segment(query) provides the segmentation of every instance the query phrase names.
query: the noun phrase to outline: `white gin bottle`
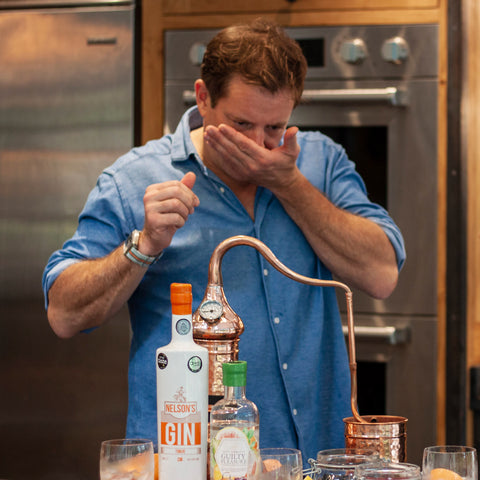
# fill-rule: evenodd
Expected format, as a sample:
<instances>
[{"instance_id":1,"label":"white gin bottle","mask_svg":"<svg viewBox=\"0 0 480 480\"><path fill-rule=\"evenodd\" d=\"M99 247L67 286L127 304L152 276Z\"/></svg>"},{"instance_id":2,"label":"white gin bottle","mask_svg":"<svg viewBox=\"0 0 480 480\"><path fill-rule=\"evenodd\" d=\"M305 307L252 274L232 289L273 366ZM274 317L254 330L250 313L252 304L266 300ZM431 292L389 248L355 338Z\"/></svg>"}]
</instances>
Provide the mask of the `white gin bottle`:
<instances>
[{"instance_id":1,"label":"white gin bottle","mask_svg":"<svg viewBox=\"0 0 480 480\"><path fill-rule=\"evenodd\" d=\"M171 286L172 318L172 341L167 345L156 350L158 435L158 450L159 478L169 480L205 480L207 476L208 390L208 351L194 342L192 334L192 301L191 284L173 284Z\"/></svg>"},{"instance_id":2,"label":"white gin bottle","mask_svg":"<svg viewBox=\"0 0 480 480\"><path fill-rule=\"evenodd\" d=\"M232 479L239 480L250 480L258 478L258 473L260 468L259 445L259 417L258 410L255 404L246 398L246 381L247 363L243 361L235 361L222 364L225 397L212 407L210 414L210 480Z\"/></svg>"}]
</instances>

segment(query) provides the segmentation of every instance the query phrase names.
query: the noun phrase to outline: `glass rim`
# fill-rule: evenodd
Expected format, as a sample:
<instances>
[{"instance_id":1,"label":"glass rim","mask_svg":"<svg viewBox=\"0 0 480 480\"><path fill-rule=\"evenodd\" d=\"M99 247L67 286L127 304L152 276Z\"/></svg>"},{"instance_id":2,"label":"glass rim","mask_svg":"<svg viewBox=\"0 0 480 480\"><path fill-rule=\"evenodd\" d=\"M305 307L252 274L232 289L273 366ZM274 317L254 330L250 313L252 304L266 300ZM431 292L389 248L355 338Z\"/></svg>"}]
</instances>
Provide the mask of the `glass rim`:
<instances>
[{"instance_id":1,"label":"glass rim","mask_svg":"<svg viewBox=\"0 0 480 480\"><path fill-rule=\"evenodd\" d=\"M105 440L101 442L102 446L104 445L117 446L131 446L148 444L152 444L153 448L153 444L152 440L139 438L116 438L118 439L113 439Z\"/></svg>"},{"instance_id":2,"label":"glass rim","mask_svg":"<svg viewBox=\"0 0 480 480\"><path fill-rule=\"evenodd\" d=\"M376 478L383 479L385 475L392 479L398 478L402 480L406 478L404 475L413 474L412 479L421 479L421 467L415 464L403 462L377 462L375 463L367 463L359 465L355 468L355 474L359 476L359 477L364 475L370 478Z\"/></svg>"},{"instance_id":3,"label":"glass rim","mask_svg":"<svg viewBox=\"0 0 480 480\"><path fill-rule=\"evenodd\" d=\"M326 456L329 455L333 456L334 455L364 455L379 456L378 452L373 449L365 448L335 448L333 449L329 449L321 450L317 452L317 457L320 455Z\"/></svg>"},{"instance_id":4,"label":"glass rim","mask_svg":"<svg viewBox=\"0 0 480 480\"><path fill-rule=\"evenodd\" d=\"M301 450L292 448L284 447L266 447L264 448L260 448L259 451L260 455L264 454L269 455L296 455L301 454Z\"/></svg>"},{"instance_id":5,"label":"glass rim","mask_svg":"<svg viewBox=\"0 0 480 480\"><path fill-rule=\"evenodd\" d=\"M424 452L429 452L443 454L456 454L454 453L462 454L476 452L476 448L474 447L458 445L438 445L436 446L429 446L424 448Z\"/></svg>"},{"instance_id":6,"label":"glass rim","mask_svg":"<svg viewBox=\"0 0 480 480\"><path fill-rule=\"evenodd\" d=\"M362 448L354 449L356 448L339 448L337 449L330 449L322 450L317 453L317 458L313 462L315 466L322 467L326 467L330 469L340 469L345 468L352 469L359 465L377 462L380 458L379 454L374 450Z\"/></svg>"}]
</instances>

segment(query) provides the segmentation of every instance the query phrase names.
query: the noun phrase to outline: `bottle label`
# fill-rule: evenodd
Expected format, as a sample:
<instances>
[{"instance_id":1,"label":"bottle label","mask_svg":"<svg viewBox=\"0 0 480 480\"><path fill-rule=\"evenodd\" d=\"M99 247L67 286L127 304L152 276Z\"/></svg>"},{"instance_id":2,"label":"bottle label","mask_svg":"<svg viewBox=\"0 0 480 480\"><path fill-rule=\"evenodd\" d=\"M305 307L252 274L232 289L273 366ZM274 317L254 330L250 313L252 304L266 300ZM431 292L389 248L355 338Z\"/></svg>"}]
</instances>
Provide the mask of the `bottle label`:
<instances>
[{"instance_id":1,"label":"bottle label","mask_svg":"<svg viewBox=\"0 0 480 480\"><path fill-rule=\"evenodd\" d=\"M220 480L233 478L237 480L244 480L255 478L257 473L259 460L258 443L255 433L255 427L246 427L242 429L234 427L226 427L217 432L214 438L211 442L211 458L213 473L213 480Z\"/></svg>"},{"instance_id":2,"label":"bottle label","mask_svg":"<svg viewBox=\"0 0 480 480\"><path fill-rule=\"evenodd\" d=\"M177 455L188 455L200 453L201 439L201 416L196 402L190 402L186 401L183 387L179 387L176 393L173 401L165 401L161 412L160 427L160 446L162 453Z\"/></svg>"},{"instance_id":3,"label":"bottle label","mask_svg":"<svg viewBox=\"0 0 480 480\"><path fill-rule=\"evenodd\" d=\"M188 334L190 332L191 326L190 322L189 320L185 318L180 318L176 323L175 328L178 334L183 336Z\"/></svg>"}]
</instances>

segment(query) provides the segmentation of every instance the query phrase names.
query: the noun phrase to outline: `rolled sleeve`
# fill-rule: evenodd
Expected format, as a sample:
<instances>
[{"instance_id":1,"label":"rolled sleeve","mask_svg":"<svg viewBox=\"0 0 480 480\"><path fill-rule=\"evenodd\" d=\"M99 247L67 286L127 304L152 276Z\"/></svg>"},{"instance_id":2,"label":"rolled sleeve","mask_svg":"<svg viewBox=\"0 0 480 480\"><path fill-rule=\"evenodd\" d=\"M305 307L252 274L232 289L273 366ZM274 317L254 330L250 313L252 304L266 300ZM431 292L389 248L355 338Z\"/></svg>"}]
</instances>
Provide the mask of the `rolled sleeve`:
<instances>
[{"instance_id":1,"label":"rolled sleeve","mask_svg":"<svg viewBox=\"0 0 480 480\"><path fill-rule=\"evenodd\" d=\"M89 195L83 210L80 215L76 232L71 239L67 240L60 250L55 251L50 257L43 274L42 283L45 301L45 308L48 308L48 293L54 282L62 272L70 266L83 260L104 257L120 245L130 231L126 217L122 198L113 176L107 170L100 175L95 187Z\"/></svg>"}]
</instances>

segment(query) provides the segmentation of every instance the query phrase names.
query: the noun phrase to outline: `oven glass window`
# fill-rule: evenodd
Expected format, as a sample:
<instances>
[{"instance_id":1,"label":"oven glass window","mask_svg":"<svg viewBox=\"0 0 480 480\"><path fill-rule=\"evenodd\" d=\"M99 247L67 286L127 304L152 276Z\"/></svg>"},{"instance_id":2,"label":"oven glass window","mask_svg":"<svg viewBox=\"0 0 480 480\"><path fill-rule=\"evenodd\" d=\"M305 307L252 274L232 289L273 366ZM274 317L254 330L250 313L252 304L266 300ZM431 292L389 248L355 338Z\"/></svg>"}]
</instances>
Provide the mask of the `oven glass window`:
<instances>
[{"instance_id":1,"label":"oven glass window","mask_svg":"<svg viewBox=\"0 0 480 480\"><path fill-rule=\"evenodd\" d=\"M325 66L325 55L324 51L325 47L325 42L323 38L316 38L314 39L297 39L297 43L299 44L306 59L309 67L321 67Z\"/></svg>"},{"instance_id":2,"label":"oven glass window","mask_svg":"<svg viewBox=\"0 0 480 480\"><path fill-rule=\"evenodd\" d=\"M386 415L386 363L382 362L375 362L357 361L357 390L358 410L361 415Z\"/></svg>"},{"instance_id":3,"label":"oven glass window","mask_svg":"<svg viewBox=\"0 0 480 480\"><path fill-rule=\"evenodd\" d=\"M356 168L364 180L370 200L388 209L387 194L387 176L388 172L387 159L387 147L388 143L387 132L388 130L386 126L360 126L356 127L346 126L319 126L311 127L302 125L301 130L318 130L325 134L344 147L349 158L356 164Z\"/></svg>"}]
</instances>

